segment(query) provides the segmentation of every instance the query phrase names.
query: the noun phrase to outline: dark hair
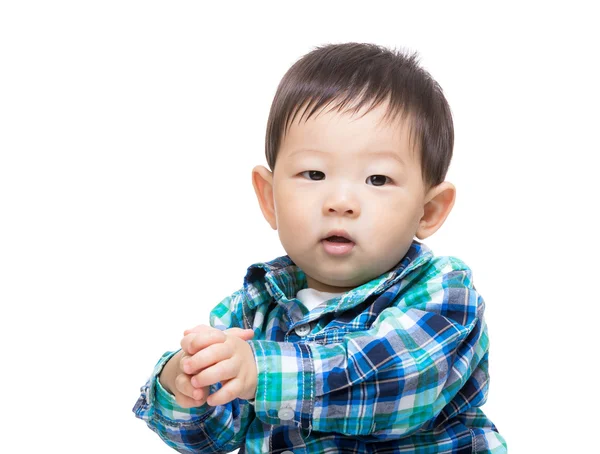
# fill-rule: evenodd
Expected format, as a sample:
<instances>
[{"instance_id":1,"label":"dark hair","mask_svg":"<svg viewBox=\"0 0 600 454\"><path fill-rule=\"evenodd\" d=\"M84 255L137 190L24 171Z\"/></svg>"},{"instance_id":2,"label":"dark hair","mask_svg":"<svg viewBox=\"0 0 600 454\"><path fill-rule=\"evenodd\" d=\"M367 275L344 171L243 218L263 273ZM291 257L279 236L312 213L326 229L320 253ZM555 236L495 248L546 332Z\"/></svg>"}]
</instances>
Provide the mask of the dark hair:
<instances>
[{"instance_id":1,"label":"dark hair","mask_svg":"<svg viewBox=\"0 0 600 454\"><path fill-rule=\"evenodd\" d=\"M390 100L384 119L409 118L411 141L419 151L423 180L428 188L444 181L452 156L454 135L451 111L441 88L428 72L419 66L417 52L410 54L369 43L327 44L316 48L299 59L285 74L278 87L271 106L266 133L266 159L272 171L275 167L276 157L285 134L301 108L306 105L301 117L313 106L306 119L310 118L317 110L333 101L339 101L333 108L342 109L352 101L358 101L354 108L346 110L355 113L370 101L368 112L386 100Z\"/></svg>"}]
</instances>

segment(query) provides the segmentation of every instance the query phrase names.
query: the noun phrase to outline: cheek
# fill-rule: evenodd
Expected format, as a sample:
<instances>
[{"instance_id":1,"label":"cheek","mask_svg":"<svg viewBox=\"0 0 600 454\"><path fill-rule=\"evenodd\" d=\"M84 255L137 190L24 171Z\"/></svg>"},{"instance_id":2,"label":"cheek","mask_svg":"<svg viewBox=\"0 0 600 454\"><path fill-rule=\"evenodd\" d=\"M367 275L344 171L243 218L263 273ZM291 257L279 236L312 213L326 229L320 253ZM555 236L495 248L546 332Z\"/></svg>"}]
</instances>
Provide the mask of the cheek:
<instances>
[{"instance_id":1,"label":"cheek","mask_svg":"<svg viewBox=\"0 0 600 454\"><path fill-rule=\"evenodd\" d=\"M300 227L310 224L309 216L309 212L307 204L307 199L297 192L292 190L286 191L284 187L275 193L276 199L275 207L278 226L289 231L289 230L298 231ZM283 202L277 203L278 200Z\"/></svg>"},{"instance_id":2,"label":"cheek","mask_svg":"<svg viewBox=\"0 0 600 454\"><path fill-rule=\"evenodd\" d=\"M364 209L362 214L366 214L371 219L376 219L377 221L371 224L374 233L380 233L390 238L396 238L414 234L418 225L419 214L417 209L414 204L406 200L391 200L381 201L380 199L379 203L370 203L367 208L366 213Z\"/></svg>"},{"instance_id":3,"label":"cheek","mask_svg":"<svg viewBox=\"0 0 600 454\"><path fill-rule=\"evenodd\" d=\"M372 194L363 198L361 210L363 214L368 215L369 219L392 221L398 217L397 214L404 211L405 205L402 200L392 195L383 196L373 196Z\"/></svg>"},{"instance_id":4,"label":"cheek","mask_svg":"<svg viewBox=\"0 0 600 454\"><path fill-rule=\"evenodd\" d=\"M290 205L285 205L280 208L277 213L278 221L282 227L291 228L295 226L300 226L308 223L307 215L300 210L295 209Z\"/></svg>"}]
</instances>

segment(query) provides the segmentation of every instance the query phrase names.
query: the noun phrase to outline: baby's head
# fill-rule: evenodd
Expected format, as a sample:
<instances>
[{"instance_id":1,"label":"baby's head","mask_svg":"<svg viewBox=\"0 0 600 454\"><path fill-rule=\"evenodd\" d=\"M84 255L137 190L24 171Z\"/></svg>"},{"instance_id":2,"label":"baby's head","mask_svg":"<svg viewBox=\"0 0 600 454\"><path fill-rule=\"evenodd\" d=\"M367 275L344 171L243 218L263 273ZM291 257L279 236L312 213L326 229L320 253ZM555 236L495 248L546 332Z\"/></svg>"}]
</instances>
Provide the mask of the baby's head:
<instances>
[{"instance_id":1,"label":"baby's head","mask_svg":"<svg viewBox=\"0 0 600 454\"><path fill-rule=\"evenodd\" d=\"M406 254L415 236L421 240L431 236L443 223L454 205L455 187L444 180L451 160L453 145L453 127L450 109L439 85L417 64L416 55L407 55L370 44L348 43L317 48L297 61L283 77L272 104L267 126L266 155L271 171L261 165L253 168L253 184L264 216L273 229L277 230L286 253L306 274L309 287L324 291L341 292L361 285L393 268Z\"/></svg>"}]
</instances>

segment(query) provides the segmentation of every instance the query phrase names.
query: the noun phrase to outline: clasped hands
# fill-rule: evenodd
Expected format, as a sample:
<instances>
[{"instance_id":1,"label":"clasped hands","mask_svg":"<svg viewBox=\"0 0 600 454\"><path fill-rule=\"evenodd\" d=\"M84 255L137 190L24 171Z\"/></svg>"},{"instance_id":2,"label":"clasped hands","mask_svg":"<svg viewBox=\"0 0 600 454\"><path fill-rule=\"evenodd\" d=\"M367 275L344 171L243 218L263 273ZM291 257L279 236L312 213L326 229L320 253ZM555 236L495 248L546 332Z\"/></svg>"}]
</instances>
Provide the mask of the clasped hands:
<instances>
[{"instance_id":1,"label":"clasped hands","mask_svg":"<svg viewBox=\"0 0 600 454\"><path fill-rule=\"evenodd\" d=\"M212 406L223 405L237 398L248 399L254 399L257 383L257 371L254 355L250 346L246 341L252 339L253 331L249 329L232 328L224 331L204 325L200 325L192 329L186 330L180 344L182 349L179 365L179 373L175 379L175 388L187 398L177 400L179 404L188 408L202 405L206 403ZM210 385L222 382L222 388L210 395Z\"/></svg>"}]
</instances>

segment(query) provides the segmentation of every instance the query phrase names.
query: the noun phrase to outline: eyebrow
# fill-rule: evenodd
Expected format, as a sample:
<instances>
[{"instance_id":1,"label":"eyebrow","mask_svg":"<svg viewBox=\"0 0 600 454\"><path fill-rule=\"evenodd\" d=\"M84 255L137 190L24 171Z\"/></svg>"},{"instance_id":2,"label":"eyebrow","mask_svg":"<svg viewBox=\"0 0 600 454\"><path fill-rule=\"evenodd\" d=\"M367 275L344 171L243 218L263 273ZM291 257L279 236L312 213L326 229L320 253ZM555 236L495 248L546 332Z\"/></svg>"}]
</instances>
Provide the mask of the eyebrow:
<instances>
[{"instance_id":1,"label":"eyebrow","mask_svg":"<svg viewBox=\"0 0 600 454\"><path fill-rule=\"evenodd\" d=\"M393 159L397 161L404 166L406 165L404 161L397 152L389 150L373 150L371 151L367 151L367 154L372 155L379 157L385 157ZM314 149L297 149L290 153L289 158L296 154L303 152L310 152L322 154L328 154L328 153L320 150Z\"/></svg>"}]
</instances>

